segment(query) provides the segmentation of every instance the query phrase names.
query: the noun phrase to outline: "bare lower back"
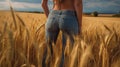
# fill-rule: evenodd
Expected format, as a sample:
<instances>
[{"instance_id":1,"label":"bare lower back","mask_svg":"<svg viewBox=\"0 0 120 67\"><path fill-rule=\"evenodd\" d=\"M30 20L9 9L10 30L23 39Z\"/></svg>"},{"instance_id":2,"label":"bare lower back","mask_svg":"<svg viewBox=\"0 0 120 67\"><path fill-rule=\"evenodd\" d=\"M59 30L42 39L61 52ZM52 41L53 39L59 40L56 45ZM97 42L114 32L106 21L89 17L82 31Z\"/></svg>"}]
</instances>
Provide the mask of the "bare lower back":
<instances>
[{"instance_id":1,"label":"bare lower back","mask_svg":"<svg viewBox=\"0 0 120 67\"><path fill-rule=\"evenodd\" d=\"M75 10L74 7L74 0L62 0L61 2L58 0L53 0L54 5L53 9L56 10Z\"/></svg>"}]
</instances>

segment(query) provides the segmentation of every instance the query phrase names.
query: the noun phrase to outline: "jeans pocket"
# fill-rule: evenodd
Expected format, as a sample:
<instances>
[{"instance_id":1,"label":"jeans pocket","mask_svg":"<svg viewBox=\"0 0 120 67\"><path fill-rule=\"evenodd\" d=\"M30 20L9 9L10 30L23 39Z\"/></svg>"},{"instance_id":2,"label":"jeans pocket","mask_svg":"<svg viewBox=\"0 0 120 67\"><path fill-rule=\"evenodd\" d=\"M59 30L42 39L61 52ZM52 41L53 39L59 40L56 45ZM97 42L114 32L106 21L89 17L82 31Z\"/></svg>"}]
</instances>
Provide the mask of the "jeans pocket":
<instances>
[{"instance_id":1,"label":"jeans pocket","mask_svg":"<svg viewBox=\"0 0 120 67\"><path fill-rule=\"evenodd\" d=\"M78 22L76 18L77 17L70 16L68 17L64 17L63 21L60 25L62 26L60 26L62 30L66 32L66 33L77 34L78 32Z\"/></svg>"},{"instance_id":2,"label":"jeans pocket","mask_svg":"<svg viewBox=\"0 0 120 67\"><path fill-rule=\"evenodd\" d=\"M55 17L49 17L47 21L45 27L46 25L46 30L52 31L53 29L54 31L55 25Z\"/></svg>"}]
</instances>

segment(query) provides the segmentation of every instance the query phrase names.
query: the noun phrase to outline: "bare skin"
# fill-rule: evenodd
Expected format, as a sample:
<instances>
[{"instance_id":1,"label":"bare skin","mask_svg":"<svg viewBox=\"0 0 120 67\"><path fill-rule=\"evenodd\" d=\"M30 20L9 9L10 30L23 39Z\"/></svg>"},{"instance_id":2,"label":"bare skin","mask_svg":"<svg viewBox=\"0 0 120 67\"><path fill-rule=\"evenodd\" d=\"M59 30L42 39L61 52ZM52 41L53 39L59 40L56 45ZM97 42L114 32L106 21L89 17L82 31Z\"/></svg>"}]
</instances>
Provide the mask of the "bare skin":
<instances>
[{"instance_id":1,"label":"bare skin","mask_svg":"<svg viewBox=\"0 0 120 67\"><path fill-rule=\"evenodd\" d=\"M53 10L71 10L76 12L79 26L81 32L82 22L82 13L83 9L82 0L64 0L61 2L58 0L53 0L54 6L53 5ZM42 0L42 7L45 13L45 14L47 18L49 14L48 1L49 0Z\"/></svg>"}]
</instances>

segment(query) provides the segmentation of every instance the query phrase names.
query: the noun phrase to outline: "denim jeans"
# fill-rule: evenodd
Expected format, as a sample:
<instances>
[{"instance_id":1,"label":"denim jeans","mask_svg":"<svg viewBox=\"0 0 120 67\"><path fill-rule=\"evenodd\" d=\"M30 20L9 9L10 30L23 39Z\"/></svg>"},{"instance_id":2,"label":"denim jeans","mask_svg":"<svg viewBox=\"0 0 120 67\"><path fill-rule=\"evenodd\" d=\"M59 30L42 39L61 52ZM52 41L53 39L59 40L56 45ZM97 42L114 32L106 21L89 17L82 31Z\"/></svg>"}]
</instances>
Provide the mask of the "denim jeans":
<instances>
[{"instance_id":1,"label":"denim jeans","mask_svg":"<svg viewBox=\"0 0 120 67\"><path fill-rule=\"evenodd\" d=\"M62 32L62 37L63 35L62 39L62 42L63 46L66 45L66 34L70 39L70 41L73 45L74 41L74 37L73 36L77 35L79 30L78 26L78 22L77 17L75 13L75 11L65 10L54 10L52 11L51 11L48 17L48 19L46 23L45 29L46 35L46 39L48 43L49 41L49 44L53 43L57 43L56 42L60 29Z\"/></svg>"},{"instance_id":2,"label":"denim jeans","mask_svg":"<svg viewBox=\"0 0 120 67\"><path fill-rule=\"evenodd\" d=\"M74 44L74 36L78 34L79 30L77 17L75 11L67 10L52 10L49 15L45 26L46 39L47 43L50 47L52 53L52 43L56 43L57 38L60 31L62 31L62 40L63 52L66 45L66 41L67 37L71 39L70 40L71 44Z\"/></svg>"}]
</instances>

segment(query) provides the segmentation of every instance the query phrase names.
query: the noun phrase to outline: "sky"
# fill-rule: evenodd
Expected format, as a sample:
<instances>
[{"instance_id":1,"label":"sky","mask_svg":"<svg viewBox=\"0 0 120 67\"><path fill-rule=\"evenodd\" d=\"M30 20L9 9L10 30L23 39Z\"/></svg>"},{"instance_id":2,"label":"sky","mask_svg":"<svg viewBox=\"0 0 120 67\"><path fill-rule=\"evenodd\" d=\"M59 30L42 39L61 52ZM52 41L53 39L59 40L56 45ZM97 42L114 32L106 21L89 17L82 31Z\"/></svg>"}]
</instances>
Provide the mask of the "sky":
<instances>
[{"instance_id":1,"label":"sky","mask_svg":"<svg viewBox=\"0 0 120 67\"><path fill-rule=\"evenodd\" d=\"M101 13L118 13L120 10L120 0L83 0L83 12L92 12L97 11ZM42 7L41 6L41 0L11 0L12 5L14 9L14 10L21 11L43 11ZM9 10L9 5L8 0L0 0L0 10ZM52 5L53 5L51 1L52 0L49 0L49 9L52 9Z\"/></svg>"}]
</instances>

